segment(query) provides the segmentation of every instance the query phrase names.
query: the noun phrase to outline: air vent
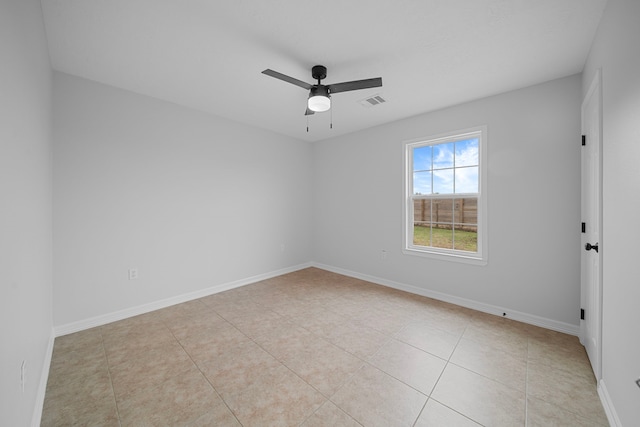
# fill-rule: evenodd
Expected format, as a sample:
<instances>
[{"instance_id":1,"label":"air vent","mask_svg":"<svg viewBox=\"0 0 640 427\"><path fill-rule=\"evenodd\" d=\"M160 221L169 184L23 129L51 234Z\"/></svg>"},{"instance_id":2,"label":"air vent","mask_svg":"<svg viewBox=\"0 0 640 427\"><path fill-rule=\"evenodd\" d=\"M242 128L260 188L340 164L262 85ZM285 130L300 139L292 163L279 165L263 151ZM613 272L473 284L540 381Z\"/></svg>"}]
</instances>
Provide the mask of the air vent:
<instances>
[{"instance_id":1,"label":"air vent","mask_svg":"<svg viewBox=\"0 0 640 427\"><path fill-rule=\"evenodd\" d=\"M371 107L379 105L388 102L379 94L377 94L372 96L358 101L361 105L368 108Z\"/></svg>"}]
</instances>

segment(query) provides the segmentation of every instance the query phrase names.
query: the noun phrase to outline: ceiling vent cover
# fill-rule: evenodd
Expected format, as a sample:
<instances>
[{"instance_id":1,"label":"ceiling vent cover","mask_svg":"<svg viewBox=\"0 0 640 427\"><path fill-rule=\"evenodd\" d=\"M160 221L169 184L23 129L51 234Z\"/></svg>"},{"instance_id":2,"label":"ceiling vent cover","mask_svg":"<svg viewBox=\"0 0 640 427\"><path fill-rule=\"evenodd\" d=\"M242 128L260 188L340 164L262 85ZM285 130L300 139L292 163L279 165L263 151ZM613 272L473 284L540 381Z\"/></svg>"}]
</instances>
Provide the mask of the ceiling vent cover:
<instances>
[{"instance_id":1,"label":"ceiling vent cover","mask_svg":"<svg viewBox=\"0 0 640 427\"><path fill-rule=\"evenodd\" d=\"M380 94L376 94L372 96L358 101L358 103L367 108L379 105L387 102Z\"/></svg>"}]
</instances>

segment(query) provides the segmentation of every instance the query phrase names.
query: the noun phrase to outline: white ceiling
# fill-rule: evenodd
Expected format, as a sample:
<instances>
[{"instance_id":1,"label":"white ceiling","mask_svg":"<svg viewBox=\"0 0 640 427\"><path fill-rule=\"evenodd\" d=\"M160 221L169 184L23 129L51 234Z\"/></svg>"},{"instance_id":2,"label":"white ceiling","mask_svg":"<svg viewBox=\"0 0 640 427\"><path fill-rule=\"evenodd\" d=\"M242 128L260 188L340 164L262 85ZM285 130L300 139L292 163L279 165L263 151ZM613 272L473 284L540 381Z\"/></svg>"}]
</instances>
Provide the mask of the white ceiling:
<instances>
[{"instance_id":1,"label":"white ceiling","mask_svg":"<svg viewBox=\"0 0 640 427\"><path fill-rule=\"evenodd\" d=\"M581 72L607 0L364 0L41 0L53 69L54 69L309 141L324 139L426 112ZM384 87L336 94L332 98L332 112L309 116L309 133L304 113L308 94L304 89L261 74L266 67L313 84L310 68L319 63L329 68L325 84L382 76ZM361 106L357 101L378 93L388 101L371 109ZM328 127L332 115L333 129Z\"/></svg>"}]
</instances>

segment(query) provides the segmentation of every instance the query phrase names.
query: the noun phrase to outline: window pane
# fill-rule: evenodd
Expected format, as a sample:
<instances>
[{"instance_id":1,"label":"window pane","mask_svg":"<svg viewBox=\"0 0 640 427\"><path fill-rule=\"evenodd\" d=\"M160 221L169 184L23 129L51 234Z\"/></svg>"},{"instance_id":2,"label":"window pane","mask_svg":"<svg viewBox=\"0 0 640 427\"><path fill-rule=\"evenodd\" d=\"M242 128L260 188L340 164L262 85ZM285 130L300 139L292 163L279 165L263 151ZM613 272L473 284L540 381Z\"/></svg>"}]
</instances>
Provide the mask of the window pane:
<instances>
[{"instance_id":1,"label":"window pane","mask_svg":"<svg viewBox=\"0 0 640 427\"><path fill-rule=\"evenodd\" d=\"M477 165L472 167L455 168L455 192L459 194L462 193L477 193L479 188L478 177L478 169Z\"/></svg>"},{"instance_id":2,"label":"window pane","mask_svg":"<svg viewBox=\"0 0 640 427\"><path fill-rule=\"evenodd\" d=\"M432 192L431 182L432 182L432 171L424 171L422 172L414 172L413 177L413 191L414 195L422 195L431 194Z\"/></svg>"},{"instance_id":3,"label":"window pane","mask_svg":"<svg viewBox=\"0 0 640 427\"><path fill-rule=\"evenodd\" d=\"M452 168L454 165L453 161L454 159L454 143L453 142L449 143L438 144L433 146L433 169L448 168Z\"/></svg>"},{"instance_id":4,"label":"window pane","mask_svg":"<svg viewBox=\"0 0 640 427\"><path fill-rule=\"evenodd\" d=\"M431 216L431 200L418 199L413 201L414 205L414 212L413 216L414 224L430 226L432 221Z\"/></svg>"},{"instance_id":5,"label":"window pane","mask_svg":"<svg viewBox=\"0 0 640 427\"><path fill-rule=\"evenodd\" d=\"M454 169L447 169L443 170L433 170L433 194L454 194Z\"/></svg>"},{"instance_id":6,"label":"window pane","mask_svg":"<svg viewBox=\"0 0 640 427\"><path fill-rule=\"evenodd\" d=\"M456 199L454 205L454 222L457 224L455 228L462 228L477 232L478 209L477 208L477 198L463 198L461 199Z\"/></svg>"},{"instance_id":7,"label":"window pane","mask_svg":"<svg viewBox=\"0 0 640 427\"><path fill-rule=\"evenodd\" d=\"M413 215L414 222L413 243L414 245L427 246L431 246L431 200L419 199L413 201L413 206L414 210Z\"/></svg>"},{"instance_id":8,"label":"window pane","mask_svg":"<svg viewBox=\"0 0 640 427\"><path fill-rule=\"evenodd\" d=\"M453 231L450 227L445 229L443 226L434 226L432 230L432 242L431 246L434 247L448 249L453 249Z\"/></svg>"},{"instance_id":9,"label":"window pane","mask_svg":"<svg viewBox=\"0 0 640 427\"><path fill-rule=\"evenodd\" d=\"M427 225L420 225L414 224L413 245L424 246L431 246L431 227Z\"/></svg>"},{"instance_id":10,"label":"window pane","mask_svg":"<svg viewBox=\"0 0 640 427\"><path fill-rule=\"evenodd\" d=\"M424 147L413 148L413 171L431 170L432 166L432 146L424 146Z\"/></svg>"},{"instance_id":11,"label":"window pane","mask_svg":"<svg viewBox=\"0 0 640 427\"><path fill-rule=\"evenodd\" d=\"M457 226L454 232L454 249L472 252L477 252L477 231L470 231L463 229L458 229Z\"/></svg>"},{"instance_id":12,"label":"window pane","mask_svg":"<svg viewBox=\"0 0 640 427\"><path fill-rule=\"evenodd\" d=\"M457 141L455 144L455 161L456 167L467 166L476 166L479 164L478 155L479 146L478 142L479 142L478 138L466 139L468 140Z\"/></svg>"},{"instance_id":13,"label":"window pane","mask_svg":"<svg viewBox=\"0 0 640 427\"><path fill-rule=\"evenodd\" d=\"M434 224L434 226L448 226L450 229L454 221L453 220L453 199L443 199L439 200L432 200L432 221Z\"/></svg>"}]
</instances>

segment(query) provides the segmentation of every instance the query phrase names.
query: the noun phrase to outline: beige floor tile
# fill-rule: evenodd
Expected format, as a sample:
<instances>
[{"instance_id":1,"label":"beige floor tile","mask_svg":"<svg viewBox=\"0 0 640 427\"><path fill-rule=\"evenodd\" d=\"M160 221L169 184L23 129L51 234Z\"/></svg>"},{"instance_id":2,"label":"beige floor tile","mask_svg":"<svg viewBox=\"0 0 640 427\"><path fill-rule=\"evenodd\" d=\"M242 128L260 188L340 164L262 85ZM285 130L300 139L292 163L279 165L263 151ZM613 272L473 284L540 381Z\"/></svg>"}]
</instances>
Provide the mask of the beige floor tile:
<instances>
[{"instance_id":1,"label":"beige floor tile","mask_svg":"<svg viewBox=\"0 0 640 427\"><path fill-rule=\"evenodd\" d=\"M185 316L186 317L195 315L197 313L206 312L210 312L211 308L205 304L199 299L195 299L187 302L176 304L155 312L159 318L166 322L176 318Z\"/></svg>"},{"instance_id":2,"label":"beige floor tile","mask_svg":"<svg viewBox=\"0 0 640 427\"><path fill-rule=\"evenodd\" d=\"M577 371L570 371L565 368L557 368L531 361L528 366L528 396L552 403L568 411L602 423L607 419L597 393L595 377L590 373L586 375Z\"/></svg>"},{"instance_id":3,"label":"beige floor tile","mask_svg":"<svg viewBox=\"0 0 640 427\"><path fill-rule=\"evenodd\" d=\"M83 350L86 346L93 347L96 345L102 344L102 335L99 327L98 327L62 336L56 338L54 344L54 352L63 352L75 350Z\"/></svg>"},{"instance_id":4,"label":"beige floor tile","mask_svg":"<svg viewBox=\"0 0 640 427\"><path fill-rule=\"evenodd\" d=\"M426 395L419 392L376 368L366 364L362 369L355 374L350 381L338 390L335 395L331 397L331 401L361 424L368 426L412 426L419 414L427 399Z\"/></svg>"},{"instance_id":5,"label":"beige floor tile","mask_svg":"<svg viewBox=\"0 0 640 427\"><path fill-rule=\"evenodd\" d=\"M213 305L212 307L215 312L227 321L233 322L233 321L248 315L257 315L261 313L268 313L272 311L267 307L261 304L251 301L244 300L244 301L232 303L225 303L218 305Z\"/></svg>"},{"instance_id":6,"label":"beige floor tile","mask_svg":"<svg viewBox=\"0 0 640 427\"><path fill-rule=\"evenodd\" d=\"M475 341L482 344L488 345L500 351L509 353L518 358L526 358L528 350L528 335L519 328L514 326L513 321L488 314L481 313L481 317L474 316L465 331L463 337L466 339Z\"/></svg>"},{"instance_id":7,"label":"beige floor tile","mask_svg":"<svg viewBox=\"0 0 640 427\"><path fill-rule=\"evenodd\" d=\"M99 328L104 340L112 336L116 336L120 337L125 336L130 333L134 334L141 331L152 331L156 329L165 327L163 319L164 315L163 316L164 310L157 311L136 316L104 325Z\"/></svg>"},{"instance_id":8,"label":"beige floor tile","mask_svg":"<svg viewBox=\"0 0 640 427\"><path fill-rule=\"evenodd\" d=\"M555 426L588 427L609 427L608 423L600 417L594 418L590 418L567 411L561 407L529 396L527 406L527 427L551 427Z\"/></svg>"},{"instance_id":9,"label":"beige floor tile","mask_svg":"<svg viewBox=\"0 0 640 427\"><path fill-rule=\"evenodd\" d=\"M365 360L377 352L390 338L389 336L351 320L350 322L336 326L328 335L326 339L341 348L356 356Z\"/></svg>"},{"instance_id":10,"label":"beige floor tile","mask_svg":"<svg viewBox=\"0 0 640 427\"><path fill-rule=\"evenodd\" d=\"M230 347L223 353L209 360L202 362L198 362L198 366L211 383L221 395L224 398L232 394L236 394L249 387L268 371L281 365L279 361L256 344L250 341L242 344L236 347Z\"/></svg>"},{"instance_id":11,"label":"beige floor tile","mask_svg":"<svg viewBox=\"0 0 640 427\"><path fill-rule=\"evenodd\" d=\"M333 301L328 308L332 311L338 314L342 315L351 319L356 320L361 319L371 314L370 312L370 308L362 305L361 301L353 301L348 297L344 297Z\"/></svg>"},{"instance_id":12,"label":"beige floor tile","mask_svg":"<svg viewBox=\"0 0 640 427\"><path fill-rule=\"evenodd\" d=\"M193 368L194 363L179 343L175 342L165 346L157 348L147 352L138 354L134 357L114 366L110 366L111 379L116 397L118 399L144 388L156 386L170 378L177 376Z\"/></svg>"},{"instance_id":13,"label":"beige floor tile","mask_svg":"<svg viewBox=\"0 0 640 427\"><path fill-rule=\"evenodd\" d=\"M357 371L361 368L364 362L355 356L320 338L319 338L309 343L307 347L298 349L286 355L282 360L283 364L324 395L329 397Z\"/></svg>"},{"instance_id":14,"label":"beige floor tile","mask_svg":"<svg viewBox=\"0 0 640 427\"><path fill-rule=\"evenodd\" d=\"M263 299L258 303L265 305L265 307L283 317L293 317L303 315L313 311L316 307L316 306L307 301L305 301L287 296L283 297L275 298L271 300L267 299Z\"/></svg>"},{"instance_id":15,"label":"beige floor tile","mask_svg":"<svg viewBox=\"0 0 640 427\"><path fill-rule=\"evenodd\" d=\"M85 344L83 348L72 349L61 350L62 346L55 345L52 357L49 373L48 387L56 387L71 384L96 374L107 372L107 361L103 345L101 342L95 344Z\"/></svg>"},{"instance_id":16,"label":"beige floor tile","mask_svg":"<svg viewBox=\"0 0 640 427\"><path fill-rule=\"evenodd\" d=\"M225 398L227 404L243 426L289 426L298 425L315 412L326 399L321 394L306 383L284 366L280 366L270 370L253 384L241 392Z\"/></svg>"},{"instance_id":17,"label":"beige floor tile","mask_svg":"<svg viewBox=\"0 0 640 427\"><path fill-rule=\"evenodd\" d=\"M56 377L55 372L49 377L55 381L48 383L44 402L41 426L99 425L118 426L118 416L113 392L106 365L104 365L102 371L80 377Z\"/></svg>"},{"instance_id":18,"label":"beige floor tile","mask_svg":"<svg viewBox=\"0 0 640 427\"><path fill-rule=\"evenodd\" d=\"M460 338L460 335L453 334L444 330L436 328L425 322L414 322L407 325L396 334L395 338L420 349L446 360L450 358Z\"/></svg>"},{"instance_id":19,"label":"beige floor tile","mask_svg":"<svg viewBox=\"0 0 640 427\"><path fill-rule=\"evenodd\" d=\"M255 340L259 345L279 360L284 360L290 354L295 354L307 348L311 344L320 338L302 327L291 324L278 330L273 331L270 333L256 337Z\"/></svg>"},{"instance_id":20,"label":"beige floor tile","mask_svg":"<svg viewBox=\"0 0 640 427\"><path fill-rule=\"evenodd\" d=\"M167 327L177 339L182 339L194 334L204 329L220 327L226 321L212 310L202 311L188 315L168 317L164 320Z\"/></svg>"},{"instance_id":21,"label":"beige floor tile","mask_svg":"<svg viewBox=\"0 0 640 427\"><path fill-rule=\"evenodd\" d=\"M307 314L289 318L291 322L302 327L311 332L323 338L328 339L334 333L336 329L352 321L349 317L339 314L325 308Z\"/></svg>"},{"instance_id":22,"label":"beige floor tile","mask_svg":"<svg viewBox=\"0 0 640 427\"><path fill-rule=\"evenodd\" d=\"M300 426L302 427L360 427L361 425L330 401L327 401L311 416Z\"/></svg>"},{"instance_id":23,"label":"beige floor tile","mask_svg":"<svg viewBox=\"0 0 640 427\"><path fill-rule=\"evenodd\" d=\"M515 427L514 426L525 426L525 393L516 390L455 365L449 363L431 395L435 400L483 425Z\"/></svg>"},{"instance_id":24,"label":"beige floor tile","mask_svg":"<svg viewBox=\"0 0 640 427\"><path fill-rule=\"evenodd\" d=\"M505 352L488 344L485 344L462 338L451 357L450 362L511 387L524 392L526 388L527 363L525 358L517 358L511 353Z\"/></svg>"},{"instance_id":25,"label":"beige floor tile","mask_svg":"<svg viewBox=\"0 0 640 427\"><path fill-rule=\"evenodd\" d=\"M524 330L531 339L537 339L551 343L556 344L565 345L569 343L579 343L578 337L555 331L547 329L537 326L529 324L523 323L519 323L520 327Z\"/></svg>"},{"instance_id":26,"label":"beige floor tile","mask_svg":"<svg viewBox=\"0 0 640 427\"><path fill-rule=\"evenodd\" d=\"M431 304L418 314L414 316L416 321L424 322L428 326L442 330L458 336L462 335L471 322L471 317L464 308L454 308L451 304L441 303L436 304Z\"/></svg>"},{"instance_id":27,"label":"beige floor tile","mask_svg":"<svg viewBox=\"0 0 640 427\"><path fill-rule=\"evenodd\" d=\"M364 316L359 319L362 324L377 331L388 335L392 335L398 332L406 325L412 322L414 320L407 316L401 311L392 312L387 309L384 311L380 311L371 313Z\"/></svg>"},{"instance_id":28,"label":"beige floor tile","mask_svg":"<svg viewBox=\"0 0 640 427\"><path fill-rule=\"evenodd\" d=\"M224 403L220 402L215 404L214 407L194 421L193 422L189 422L184 426L189 427L241 427L241 425L233 414Z\"/></svg>"},{"instance_id":29,"label":"beige floor tile","mask_svg":"<svg viewBox=\"0 0 640 427\"><path fill-rule=\"evenodd\" d=\"M437 301L429 298L413 294L409 294L405 292L397 291L398 292L390 303L390 304L395 310L399 310L415 320L419 318L421 314L423 314L437 304Z\"/></svg>"},{"instance_id":30,"label":"beige floor tile","mask_svg":"<svg viewBox=\"0 0 640 427\"><path fill-rule=\"evenodd\" d=\"M78 375L73 375L73 373L65 370L50 371L48 380L46 398L52 398L59 399L64 402L74 400L77 396L91 398L93 392L102 397L107 392L112 392L111 380L107 364L104 363L94 369L85 371Z\"/></svg>"},{"instance_id":31,"label":"beige floor tile","mask_svg":"<svg viewBox=\"0 0 640 427\"><path fill-rule=\"evenodd\" d=\"M210 295L205 297L199 298L200 303L201 302L210 308L221 307L228 304L240 304L247 300L247 296L243 293L239 292L244 288L240 288L232 290L226 291Z\"/></svg>"},{"instance_id":32,"label":"beige floor tile","mask_svg":"<svg viewBox=\"0 0 640 427\"><path fill-rule=\"evenodd\" d=\"M590 374L592 371L588 357L585 349L580 343L577 337L570 336L551 331L547 333L539 333L529 338L529 347L528 356L530 360L540 364L544 364L558 368L563 368L568 370L572 370L580 369L585 374Z\"/></svg>"},{"instance_id":33,"label":"beige floor tile","mask_svg":"<svg viewBox=\"0 0 640 427\"><path fill-rule=\"evenodd\" d=\"M134 332L130 332L121 336L117 335L105 335L104 344L105 352L110 365L113 366L138 358L145 354L177 344L176 339L169 329L164 326L160 328L154 328L147 331L143 329L138 329Z\"/></svg>"},{"instance_id":34,"label":"beige floor tile","mask_svg":"<svg viewBox=\"0 0 640 427\"><path fill-rule=\"evenodd\" d=\"M121 420L123 426L154 425L161 425L168 426L183 425L193 422L213 410L219 412L223 411L221 399L201 373L194 366L192 369L170 378L157 385L143 388L122 398L118 398L118 408Z\"/></svg>"},{"instance_id":35,"label":"beige floor tile","mask_svg":"<svg viewBox=\"0 0 640 427\"><path fill-rule=\"evenodd\" d=\"M428 396L432 391L438 379L442 373L446 365L446 361L431 354L399 341L392 339L383 346L374 356L369 359L369 363L386 373L423 393Z\"/></svg>"},{"instance_id":36,"label":"beige floor tile","mask_svg":"<svg viewBox=\"0 0 640 427\"><path fill-rule=\"evenodd\" d=\"M116 407L115 402L111 405L105 406L104 403L95 401L91 402L87 402L83 400L79 405L66 405L59 402L50 402L44 405L40 427L47 427L76 426L92 426L121 427Z\"/></svg>"},{"instance_id":37,"label":"beige floor tile","mask_svg":"<svg viewBox=\"0 0 640 427\"><path fill-rule=\"evenodd\" d=\"M481 425L457 412L439 403L433 399L429 399L418 419L413 427L437 427L441 426L446 427L478 427Z\"/></svg>"},{"instance_id":38,"label":"beige floor tile","mask_svg":"<svg viewBox=\"0 0 640 427\"><path fill-rule=\"evenodd\" d=\"M207 361L222 354L230 347L235 347L251 341L249 338L228 322L226 322L211 328L196 331L191 335L180 339L180 343L192 359L197 363Z\"/></svg>"},{"instance_id":39,"label":"beige floor tile","mask_svg":"<svg viewBox=\"0 0 640 427\"><path fill-rule=\"evenodd\" d=\"M232 323L242 332L250 338L256 338L264 335L268 335L284 328L290 328L291 326L290 322L282 316L274 312L263 312L257 315L249 315L235 319Z\"/></svg>"},{"instance_id":40,"label":"beige floor tile","mask_svg":"<svg viewBox=\"0 0 640 427\"><path fill-rule=\"evenodd\" d=\"M586 353L576 337L486 314L314 268L310 268L55 339L41 423L45 426L90 425L186 425L190 426L289 425L385 425L448 426L499 425L526 426L607 426L606 420Z\"/></svg>"}]
</instances>

